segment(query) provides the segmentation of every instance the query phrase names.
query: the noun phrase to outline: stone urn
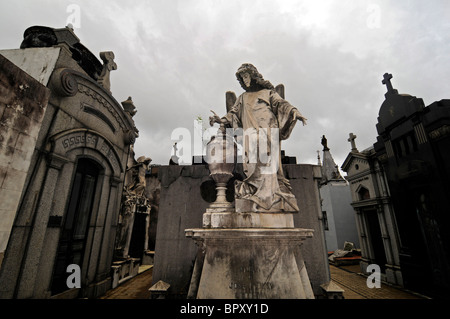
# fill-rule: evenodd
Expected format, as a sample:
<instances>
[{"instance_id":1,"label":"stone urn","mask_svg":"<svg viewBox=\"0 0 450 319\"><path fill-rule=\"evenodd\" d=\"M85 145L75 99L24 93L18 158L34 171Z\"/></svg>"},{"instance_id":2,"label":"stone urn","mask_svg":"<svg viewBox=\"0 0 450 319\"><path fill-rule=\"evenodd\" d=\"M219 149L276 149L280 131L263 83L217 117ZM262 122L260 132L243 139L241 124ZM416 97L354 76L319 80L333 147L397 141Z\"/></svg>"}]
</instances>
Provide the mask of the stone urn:
<instances>
[{"instance_id":1,"label":"stone urn","mask_svg":"<svg viewBox=\"0 0 450 319\"><path fill-rule=\"evenodd\" d=\"M228 209L234 206L229 202L226 199L226 195L227 183L233 176L237 155L237 148L233 137L227 134L225 129L222 124L216 135L211 138L206 147L206 159L210 172L210 176L216 183L217 196L215 201L210 206L209 208Z\"/></svg>"}]
</instances>

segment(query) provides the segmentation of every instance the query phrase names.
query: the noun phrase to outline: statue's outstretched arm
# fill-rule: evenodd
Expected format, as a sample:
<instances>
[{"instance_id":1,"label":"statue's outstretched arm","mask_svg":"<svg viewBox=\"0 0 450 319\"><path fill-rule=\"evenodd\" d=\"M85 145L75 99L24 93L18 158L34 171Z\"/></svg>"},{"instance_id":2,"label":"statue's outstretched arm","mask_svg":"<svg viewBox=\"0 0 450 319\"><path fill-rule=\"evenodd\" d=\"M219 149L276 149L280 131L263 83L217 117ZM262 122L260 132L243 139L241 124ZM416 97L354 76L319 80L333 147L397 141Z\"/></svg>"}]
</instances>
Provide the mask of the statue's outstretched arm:
<instances>
[{"instance_id":1,"label":"statue's outstretched arm","mask_svg":"<svg viewBox=\"0 0 450 319\"><path fill-rule=\"evenodd\" d=\"M306 125L307 118L306 118L296 109L294 109L293 114L293 118L294 122L295 120L299 120L304 124L302 125Z\"/></svg>"},{"instance_id":2,"label":"statue's outstretched arm","mask_svg":"<svg viewBox=\"0 0 450 319\"><path fill-rule=\"evenodd\" d=\"M215 112L211 110L211 111L213 114L214 115L209 117L210 122L210 126L213 126L214 124L215 123L222 124L223 122L220 116L218 116Z\"/></svg>"},{"instance_id":3,"label":"statue's outstretched arm","mask_svg":"<svg viewBox=\"0 0 450 319\"><path fill-rule=\"evenodd\" d=\"M231 123L227 117L227 116L222 117L218 116L215 112L211 110L211 111L214 115L209 117L210 121L210 126L213 126L215 122L216 123L217 123L226 127L231 127Z\"/></svg>"}]
</instances>

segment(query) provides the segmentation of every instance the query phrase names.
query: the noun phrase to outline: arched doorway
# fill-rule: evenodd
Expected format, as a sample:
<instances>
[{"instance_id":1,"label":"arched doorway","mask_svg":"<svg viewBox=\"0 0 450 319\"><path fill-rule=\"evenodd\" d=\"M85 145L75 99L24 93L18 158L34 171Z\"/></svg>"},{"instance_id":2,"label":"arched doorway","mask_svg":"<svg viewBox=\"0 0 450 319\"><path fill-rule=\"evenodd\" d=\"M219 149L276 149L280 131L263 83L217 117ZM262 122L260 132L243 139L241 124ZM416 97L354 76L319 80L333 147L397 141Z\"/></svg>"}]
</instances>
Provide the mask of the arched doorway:
<instances>
[{"instance_id":1,"label":"arched doorway","mask_svg":"<svg viewBox=\"0 0 450 319\"><path fill-rule=\"evenodd\" d=\"M66 282L69 275L66 271L68 265L75 264L82 268L82 265L86 243L87 231L92 212L98 177L101 169L97 163L89 159L81 158L78 161L67 208L62 227L54 266L51 290L53 296L68 289Z\"/></svg>"}]
</instances>

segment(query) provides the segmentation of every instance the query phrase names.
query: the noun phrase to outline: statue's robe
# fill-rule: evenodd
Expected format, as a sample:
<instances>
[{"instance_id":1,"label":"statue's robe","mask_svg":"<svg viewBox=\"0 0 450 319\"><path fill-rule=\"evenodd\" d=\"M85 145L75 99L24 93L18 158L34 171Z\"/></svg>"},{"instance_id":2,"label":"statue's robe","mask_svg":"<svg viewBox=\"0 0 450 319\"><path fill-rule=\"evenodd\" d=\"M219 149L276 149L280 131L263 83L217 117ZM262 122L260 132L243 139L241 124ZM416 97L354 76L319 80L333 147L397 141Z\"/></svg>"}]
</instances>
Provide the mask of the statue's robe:
<instances>
[{"instance_id":1,"label":"statue's robe","mask_svg":"<svg viewBox=\"0 0 450 319\"><path fill-rule=\"evenodd\" d=\"M254 210L261 212L268 211L299 211L297 201L291 190L289 182L284 176L281 163L281 156L280 141L288 139L297 121L294 115L296 108L285 100L274 90L263 89L255 92L246 92L240 95L236 102L224 118L232 128L243 128L243 167L246 178L242 181L237 181L235 189L236 193L236 198L250 201L254 203Z\"/></svg>"}]
</instances>

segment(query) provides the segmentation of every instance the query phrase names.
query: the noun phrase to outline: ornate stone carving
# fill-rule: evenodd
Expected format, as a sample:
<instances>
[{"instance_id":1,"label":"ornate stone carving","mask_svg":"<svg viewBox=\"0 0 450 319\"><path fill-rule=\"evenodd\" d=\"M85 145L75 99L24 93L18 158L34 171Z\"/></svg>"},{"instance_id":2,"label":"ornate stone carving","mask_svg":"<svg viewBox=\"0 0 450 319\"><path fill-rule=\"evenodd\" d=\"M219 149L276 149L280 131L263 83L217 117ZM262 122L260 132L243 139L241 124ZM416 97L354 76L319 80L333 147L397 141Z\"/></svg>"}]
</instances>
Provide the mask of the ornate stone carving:
<instances>
[{"instance_id":1,"label":"ornate stone carving","mask_svg":"<svg viewBox=\"0 0 450 319\"><path fill-rule=\"evenodd\" d=\"M233 207L231 203L227 201L226 196L227 182L233 177L234 165L235 167L237 149L232 136L227 135L223 126L223 124L218 132L207 145L207 152L206 156L210 172L210 176L216 183L217 194L216 201L210 205L210 208L221 210L228 210Z\"/></svg>"},{"instance_id":2,"label":"ornate stone carving","mask_svg":"<svg viewBox=\"0 0 450 319\"><path fill-rule=\"evenodd\" d=\"M78 91L78 83L76 77L72 73L71 69L61 68L55 71L52 76L51 82L54 88L58 95L65 97L75 96Z\"/></svg>"},{"instance_id":3,"label":"ornate stone carving","mask_svg":"<svg viewBox=\"0 0 450 319\"><path fill-rule=\"evenodd\" d=\"M126 125L124 124L123 120L117 112L109 102L97 92L91 88L81 83L79 83L78 88L79 92L91 97L105 107L112 115L116 120L122 129L125 129Z\"/></svg>"},{"instance_id":4,"label":"ornate stone carving","mask_svg":"<svg viewBox=\"0 0 450 319\"><path fill-rule=\"evenodd\" d=\"M98 83L104 87L109 93L111 93L110 88L110 72L117 69L117 65L114 61L114 53L111 51L106 51L104 52L100 52L100 56L103 62L104 62L102 71L100 76L98 80Z\"/></svg>"},{"instance_id":5,"label":"ornate stone carving","mask_svg":"<svg viewBox=\"0 0 450 319\"><path fill-rule=\"evenodd\" d=\"M130 130L126 130L125 132L124 130L124 141L125 145L133 145L135 143L136 139L136 134L135 132Z\"/></svg>"},{"instance_id":6,"label":"ornate stone carving","mask_svg":"<svg viewBox=\"0 0 450 319\"><path fill-rule=\"evenodd\" d=\"M128 258L128 254L133 226L133 215L138 212L141 213L150 213L151 205L150 200L147 196L145 190L146 184L145 175L152 158L142 156L135 160L133 158L133 165L127 168L125 183L122 194L122 205L119 218L119 226L118 235L116 239L116 259Z\"/></svg>"},{"instance_id":7,"label":"ornate stone carving","mask_svg":"<svg viewBox=\"0 0 450 319\"><path fill-rule=\"evenodd\" d=\"M136 107L135 107L131 97L131 95L128 99L122 102L121 103L123 107L124 111L132 117L136 114Z\"/></svg>"},{"instance_id":8,"label":"ornate stone carving","mask_svg":"<svg viewBox=\"0 0 450 319\"><path fill-rule=\"evenodd\" d=\"M106 158L116 174L120 174L123 170L120 160L120 158L112 143L107 140L96 132L88 129L73 129L58 134L50 138L50 140L53 145L53 152L65 156L70 151L76 148L91 148L101 153Z\"/></svg>"},{"instance_id":9,"label":"ornate stone carving","mask_svg":"<svg viewBox=\"0 0 450 319\"><path fill-rule=\"evenodd\" d=\"M136 108L132 100L131 95L128 99L122 102L121 103L124 110L125 114L128 114L131 118L137 113ZM134 125L134 130L128 130L124 131L124 141L126 145L130 145L135 143L135 141L138 136L138 131L136 127Z\"/></svg>"},{"instance_id":10,"label":"ornate stone carving","mask_svg":"<svg viewBox=\"0 0 450 319\"><path fill-rule=\"evenodd\" d=\"M94 55L83 45L70 27L60 28L58 29L41 26L33 26L25 30L23 40L20 47L21 49L39 47L47 47L58 46L68 50L72 57L78 64L93 80L97 80L102 70L102 65Z\"/></svg>"}]
</instances>

